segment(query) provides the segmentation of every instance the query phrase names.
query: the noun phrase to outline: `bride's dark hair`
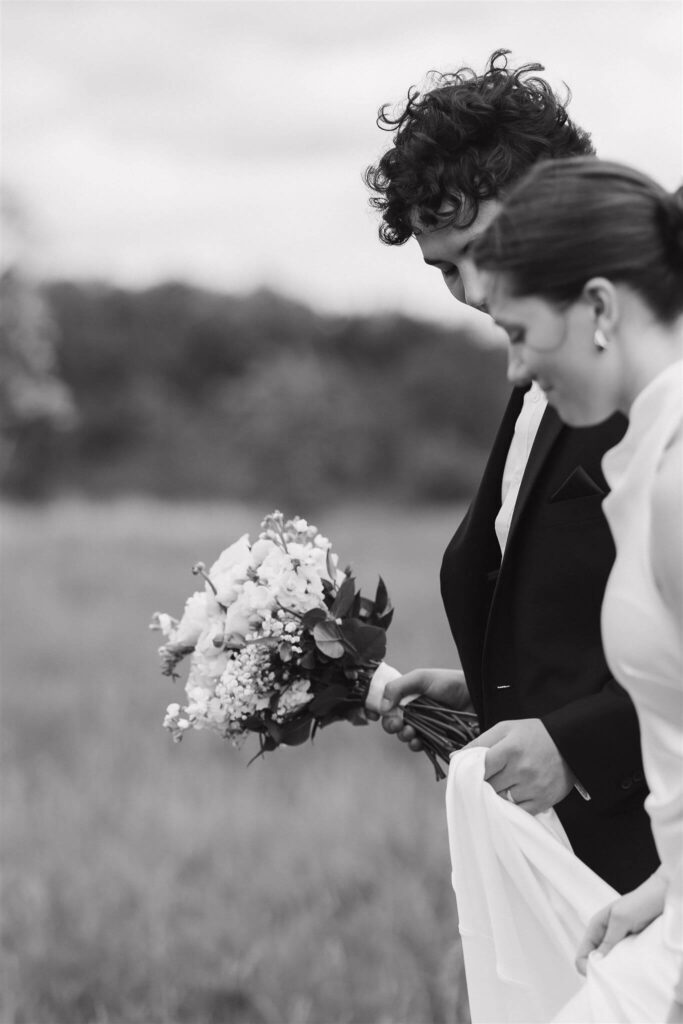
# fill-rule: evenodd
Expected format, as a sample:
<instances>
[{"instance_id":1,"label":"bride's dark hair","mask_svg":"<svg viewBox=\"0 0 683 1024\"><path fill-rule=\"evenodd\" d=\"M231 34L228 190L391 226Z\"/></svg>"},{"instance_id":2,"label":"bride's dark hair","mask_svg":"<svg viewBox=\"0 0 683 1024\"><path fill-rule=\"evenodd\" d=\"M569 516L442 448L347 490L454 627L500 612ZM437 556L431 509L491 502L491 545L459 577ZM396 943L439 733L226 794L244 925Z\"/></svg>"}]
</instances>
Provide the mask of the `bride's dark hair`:
<instances>
[{"instance_id":1,"label":"bride's dark hair","mask_svg":"<svg viewBox=\"0 0 683 1024\"><path fill-rule=\"evenodd\" d=\"M586 157L545 162L533 168L511 191L498 215L473 247L473 256L479 268L504 272L513 295L535 295L561 306L576 301L590 277L602 276L628 285L644 299L661 322L670 323L683 312L683 188L671 194L645 174L622 164Z\"/></svg>"},{"instance_id":2,"label":"bride's dark hair","mask_svg":"<svg viewBox=\"0 0 683 1024\"><path fill-rule=\"evenodd\" d=\"M594 153L589 134L571 122L566 109L570 93L563 102L544 79L534 73L545 70L541 64L531 62L516 69L508 67L509 50L499 49L492 54L482 75L465 66L452 73L431 72L426 92L410 87L404 108L394 115L389 105L381 106L377 122L381 129L395 133L392 147L363 173L365 182L375 194L369 201L382 214L379 235L386 244L401 245L413 235L413 214L426 226L451 224L466 228L476 219L480 201L496 197L540 159ZM444 202L450 208L447 217L439 213Z\"/></svg>"}]
</instances>

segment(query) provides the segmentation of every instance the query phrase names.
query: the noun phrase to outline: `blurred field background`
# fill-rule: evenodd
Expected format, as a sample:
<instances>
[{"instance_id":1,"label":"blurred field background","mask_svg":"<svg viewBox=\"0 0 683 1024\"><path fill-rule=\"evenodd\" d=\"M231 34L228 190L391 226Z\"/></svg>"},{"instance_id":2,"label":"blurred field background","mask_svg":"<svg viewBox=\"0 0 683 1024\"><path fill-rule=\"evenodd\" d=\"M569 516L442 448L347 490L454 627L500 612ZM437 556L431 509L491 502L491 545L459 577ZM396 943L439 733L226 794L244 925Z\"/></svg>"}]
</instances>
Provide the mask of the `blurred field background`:
<instances>
[{"instance_id":1,"label":"blurred field background","mask_svg":"<svg viewBox=\"0 0 683 1024\"><path fill-rule=\"evenodd\" d=\"M314 745L275 753L246 767L254 747L236 751L215 737L196 734L175 746L159 724L166 704L177 692L157 671L158 635L146 630L152 610L178 611L195 582L188 568L200 556L210 560L226 542L246 530L255 531L266 508L235 504L174 504L130 499L98 503L72 499L41 506L7 503L2 508L2 885L3 975L0 1019L7 1024L186 1021L195 1024L283 1024L439 1022L467 1020L443 810L444 789L424 756L413 754L374 725L359 729L340 723L319 734ZM381 571L399 611L390 632L389 661L401 668L454 661L438 595L437 576L442 548L462 512L458 505L416 512L358 505L323 513L317 523L370 591Z\"/></svg>"},{"instance_id":2,"label":"blurred field background","mask_svg":"<svg viewBox=\"0 0 683 1024\"><path fill-rule=\"evenodd\" d=\"M176 747L160 726L166 705L181 695L159 672L156 636L146 626L156 609L178 614L196 583L189 570L197 559L210 561L275 507L315 522L371 593L381 572L398 611L390 636L389 660L399 668L453 664L455 656L438 593L439 559L475 482L507 390L500 353L438 325L397 314L328 316L264 288L249 295L221 294L174 282L136 291L102 283L38 282L16 260L0 277L0 513L2 576L2 1024L372 1024L450 1024L468 1019L443 810L444 790L425 757L412 754L377 727L332 726L309 748L283 752L246 766L255 746L238 752L211 736L192 736Z\"/></svg>"}]
</instances>

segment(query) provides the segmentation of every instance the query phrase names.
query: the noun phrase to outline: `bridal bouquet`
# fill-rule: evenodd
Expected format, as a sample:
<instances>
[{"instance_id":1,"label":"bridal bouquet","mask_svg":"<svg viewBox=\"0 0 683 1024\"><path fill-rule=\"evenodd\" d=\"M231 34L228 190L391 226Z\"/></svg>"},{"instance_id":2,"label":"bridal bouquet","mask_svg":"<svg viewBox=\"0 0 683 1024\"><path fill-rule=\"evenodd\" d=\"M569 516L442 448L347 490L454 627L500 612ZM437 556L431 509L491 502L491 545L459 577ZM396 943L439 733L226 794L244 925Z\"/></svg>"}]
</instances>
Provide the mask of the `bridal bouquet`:
<instances>
[{"instance_id":1,"label":"bridal bouquet","mask_svg":"<svg viewBox=\"0 0 683 1024\"><path fill-rule=\"evenodd\" d=\"M163 723L177 742L189 730L211 730L237 744L249 733L257 733L261 753L278 747L303 743L321 727L338 720L366 724L365 706L370 690L378 694L389 677L398 674L383 663L393 608L381 577L373 600L361 595L349 568L342 571L327 539L300 517L286 520L280 511L265 517L257 540L252 544L247 533L222 552L210 569L198 562L192 571L204 580L204 587L189 597L180 621L164 613L155 613L150 628L162 631L166 641L159 649L163 674L177 680L180 661L189 656L184 705L170 703ZM438 762L477 734L473 716L451 711L420 697L404 708L405 719L416 728L439 778L444 774Z\"/></svg>"}]
</instances>

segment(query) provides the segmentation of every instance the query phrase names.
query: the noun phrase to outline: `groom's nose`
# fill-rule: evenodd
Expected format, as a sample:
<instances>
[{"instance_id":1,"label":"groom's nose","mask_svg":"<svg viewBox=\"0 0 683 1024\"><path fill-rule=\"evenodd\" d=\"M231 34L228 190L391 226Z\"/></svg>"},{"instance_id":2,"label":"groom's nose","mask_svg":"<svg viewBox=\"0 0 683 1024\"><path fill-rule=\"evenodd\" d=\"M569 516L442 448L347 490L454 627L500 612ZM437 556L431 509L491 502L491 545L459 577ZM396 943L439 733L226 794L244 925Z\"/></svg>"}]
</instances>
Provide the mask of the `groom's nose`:
<instances>
[{"instance_id":1,"label":"groom's nose","mask_svg":"<svg viewBox=\"0 0 683 1024\"><path fill-rule=\"evenodd\" d=\"M531 382L532 376L528 366L519 347L515 345L509 345L508 354L508 365L507 376L509 381L516 387L523 386Z\"/></svg>"},{"instance_id":2,"label":"groom's nose","mask_svg":"<svg viewBox=\"0 0 683 1024\"><path fill-rule=\"evenodd\" d=\"M484 312L488 311L486 307L486 298L481 277L473 263L469 261L463 261L460 270L461 280L465 301L468 305Z\"/></svg>"}]
</instances>

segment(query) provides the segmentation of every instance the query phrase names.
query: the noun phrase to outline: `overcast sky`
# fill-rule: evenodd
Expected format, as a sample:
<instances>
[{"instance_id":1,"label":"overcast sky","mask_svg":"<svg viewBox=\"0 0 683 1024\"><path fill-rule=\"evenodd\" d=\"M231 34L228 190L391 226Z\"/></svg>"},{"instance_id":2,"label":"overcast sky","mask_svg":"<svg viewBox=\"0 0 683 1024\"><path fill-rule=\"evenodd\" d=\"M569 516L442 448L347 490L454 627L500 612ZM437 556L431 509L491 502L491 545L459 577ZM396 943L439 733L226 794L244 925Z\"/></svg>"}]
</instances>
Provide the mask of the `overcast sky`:
<instances>
[{"instance_id":1,"label":"overcast sky","mask_svg":"<svg viewBox=\"0 0 683 1024\"><path fill-rule=\"evenodd\" d=\"M430 69L453 70L464 62L480 69L493 48L510 47L516 62L542 61L554 86L571 85L573 118L591 131L600 154L640 166L672 189L682 182L683 66L680 0L427 0L399 3L392 0L250 0L244 3L227 0L3 0L3 176L27 211L32 227L31 263L40 276L98 277L137 287L171 277L234 292L266 284L321 308L342 311L399 308L420 316L451 320L456 309L437 272L422 265L415 242L393 249L380 244L360 173L390 142L374 123L379 104L400 102L410 84L419 84Z\"/></svg>"}]
</instances>

